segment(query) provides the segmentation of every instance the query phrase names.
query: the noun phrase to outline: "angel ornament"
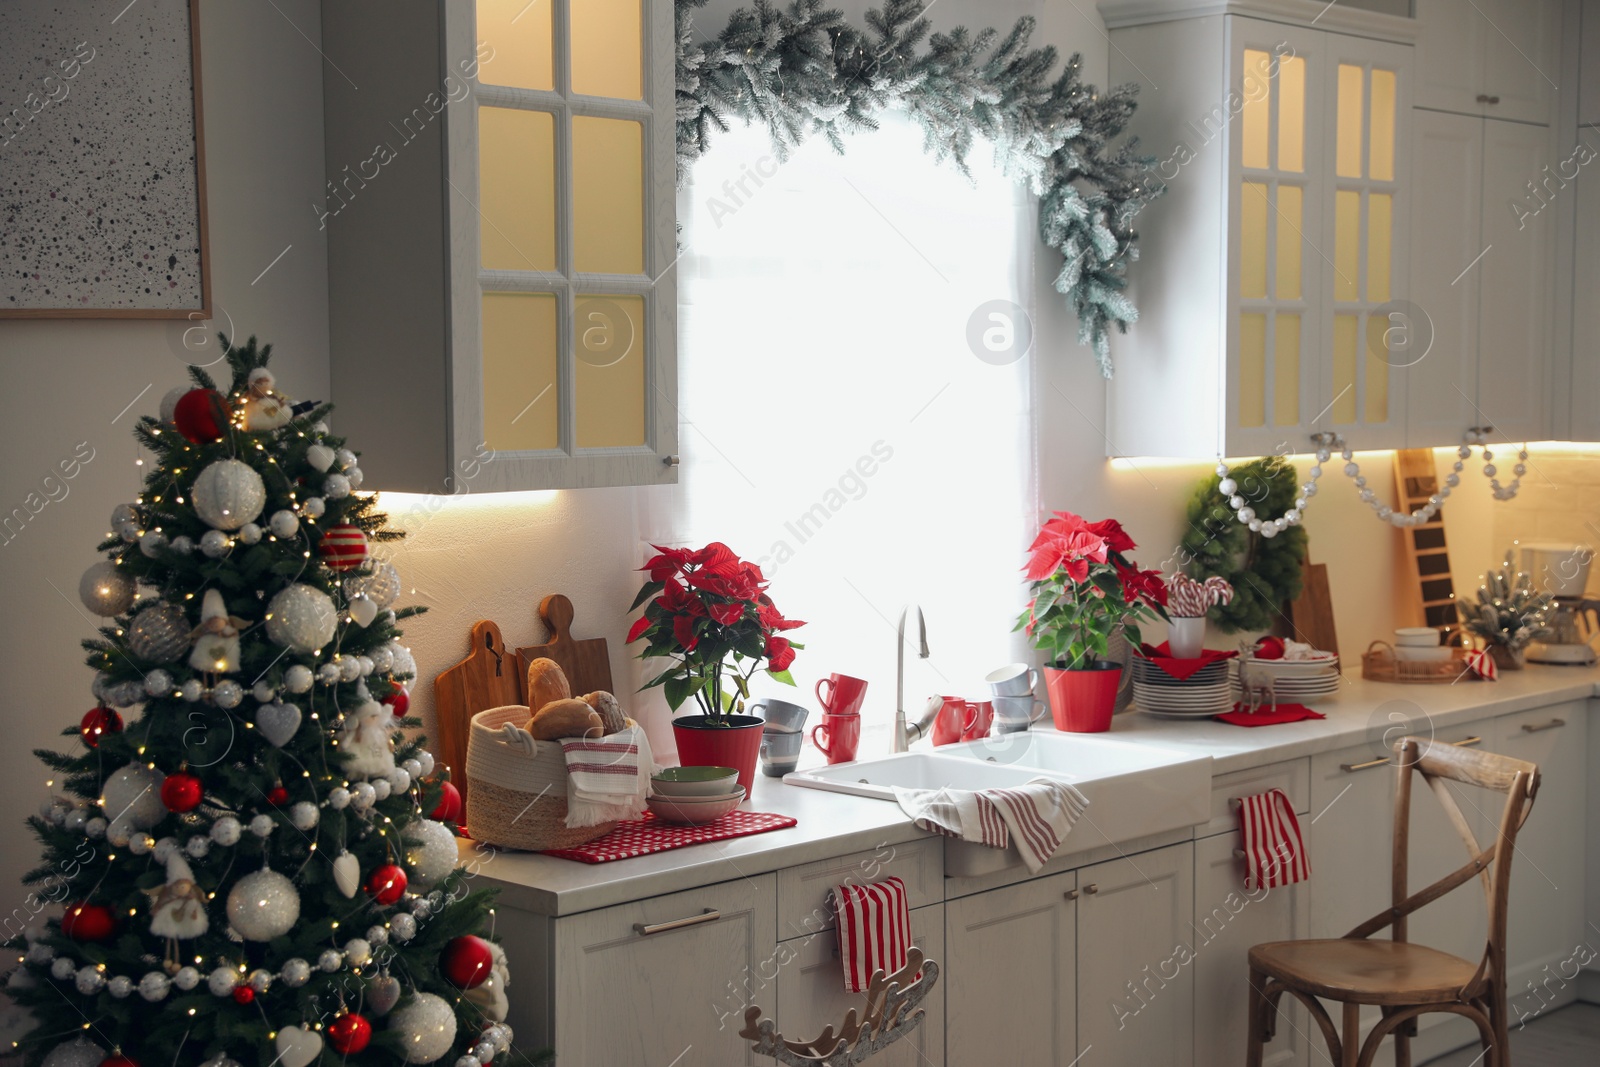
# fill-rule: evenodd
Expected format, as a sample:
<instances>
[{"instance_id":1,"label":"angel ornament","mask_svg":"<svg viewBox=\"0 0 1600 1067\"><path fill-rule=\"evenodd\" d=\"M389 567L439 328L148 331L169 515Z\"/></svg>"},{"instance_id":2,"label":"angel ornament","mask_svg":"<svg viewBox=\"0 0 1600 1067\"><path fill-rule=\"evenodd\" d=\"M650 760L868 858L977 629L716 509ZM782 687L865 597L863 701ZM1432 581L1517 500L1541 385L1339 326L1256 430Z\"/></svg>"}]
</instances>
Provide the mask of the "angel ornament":
<instances>
[{"instance_id":1,"label":"angel ornament","mask_svg":"<svg viewBox=\"0 0 1600 1067\"><path fill-rule=\"evenodd\" d=\"M256 368L250 372L248 379L248 390L243 406L245 428L252 432L262 432L279 428L289 423L293 416L291 400L275 391L275 377L265 368Z\"/></svg>"},{"instance_id":2,"label":"angel ornament","mask_svg":"<svg viewBox=\"0 0 1600 1067\"><path fill-rule=\"evenodd\" d=\"M380 778L391 774L395 769L393 743L389 725L394 719L387 707L369 698L354 710L346 715L337 740L339 750L344 760L345 773L351 777Z\"/></svg>"},{"instance_id":3,"label":"angel ornament","mask_svg":"<svg viewBox=\"0 0 1600 1067\"><path fill-rule=\"evenodd\" d=\"M182 855L175 855L167 861L167 882L158 889L145 891L152 896L150 928L152 934L166 939L165 968L170 975L181 968L179 941L201 937L209 928L209 917L206 910L206 893L195 882L192 870Z\"/></svg>"},{"instance_id":4,"label":"angel ornament","mask_svg":"<svg viewBox=\"0 0 1600 1067\"><path fill-rule=\"evenodd\" d=\"M240 665L240 632L248 625L248 621L228 614L224 600L219 590L206 590L203 598L201 624L190 633L194 642L189 661L192 668L206 675L228 674L237 671Z\"/></svg>"}]
</instances>

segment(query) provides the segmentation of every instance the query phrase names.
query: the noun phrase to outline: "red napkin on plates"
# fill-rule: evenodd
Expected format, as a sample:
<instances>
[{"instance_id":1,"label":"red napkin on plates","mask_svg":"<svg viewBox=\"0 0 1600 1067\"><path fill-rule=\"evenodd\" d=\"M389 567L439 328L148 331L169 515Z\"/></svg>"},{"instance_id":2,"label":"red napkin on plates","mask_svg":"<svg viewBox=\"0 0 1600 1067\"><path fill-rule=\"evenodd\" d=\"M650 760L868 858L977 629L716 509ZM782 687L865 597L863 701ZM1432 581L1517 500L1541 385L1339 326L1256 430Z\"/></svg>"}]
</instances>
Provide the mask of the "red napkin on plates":
<instances>
[{"instance_id":1,"label":"red napkin on plates","mask_svg":"<svg viewBox=\"0 0 1600 1067\"><path fill-rule=\"evenodd\" d=\"M1252 713L1245 710L1243 705L1236 703L1234 711L1216 716L1216 720L1238 726L1247 727L1263 726L1300 721L1310 719L1325 719L1324 715L1314 711L1303 705L1291 703L1279 703L1274 710L1265 710Z\"/></svg>"},{"instance_id":2,"label":"red napkin on plates","mask_svg":"<svg viewBox=\"0 0 1600 1067\"><path fill-rule=\"evenodd\" d=\"M1171 656L1168 643L1164 642L1157 647L1142 643L1139 647L1140 654L1176 680L1185 680L1212 663L1236 657L1238 652L1221 650L1203 649L1201 657L1190 659L1179 659Z\"/></svg>"}]
</instances>

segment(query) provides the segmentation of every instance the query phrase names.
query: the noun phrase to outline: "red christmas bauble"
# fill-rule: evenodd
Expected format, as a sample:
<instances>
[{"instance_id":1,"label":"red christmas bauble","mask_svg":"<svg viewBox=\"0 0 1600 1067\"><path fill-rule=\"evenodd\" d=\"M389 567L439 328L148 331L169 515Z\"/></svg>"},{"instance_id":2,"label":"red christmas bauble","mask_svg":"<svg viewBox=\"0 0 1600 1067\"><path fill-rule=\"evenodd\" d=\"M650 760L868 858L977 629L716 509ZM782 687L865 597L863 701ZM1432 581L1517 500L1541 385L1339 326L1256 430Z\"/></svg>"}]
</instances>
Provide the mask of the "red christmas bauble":
<instances>
[{"instance_id":1,"label":"red christmas bauble","mask_svg":"<svg viewBox=\"0 0 1600 1067\"><path fill-rule=\"evenodd\" d=\"M368 544L366 536L359 528L351 524L340 524L327 529L320 541L320 552L323 562L330 568L337 571L351 570L361 565L368 555Z\"/></svg>"},{"instance_id":2,"label":"red christmas bauble","mask_svg":"<svg viewBox=\"0 0 1600 1067\"><path fill-rule=\"evenodd\" d=\"M409 694L405 687L397 685L388 697L384 699L382 703L390 707L395 718L402 718L408 713L410 701Z\"/></svg>"},{"instance_id":3,"label":"red christmas bauble","mask_svg":"<svg viewBox=\"0 0 1600 1067\"><path fill-rule=\"evenodd\" d=\"M62 933L73 940L88 942L98 942L107 940L115 933L115 920L110 908L86 902L78 902L68 907L63 914L60 925Z\"/></svg>"},{"instance_id":4,"label":"red christmas bauble","mask_svg":"<svg viewBox=\"0 0 1600 1067\"><path fill-rule=\"evenodd\" d=\"M180 771L166 777L160 789L161 800L168 810L175 813L185 813L198 807L203 798L203 787L200 779L192 774Z\"/></svg>"},{"instance_id":5,"label":"red christmas bauble","mask_svg":"<svg viewBox=\"0 0 1600 1067\"><path fill-rule=\"evenodd\" d=\"M373 871L366 884L366 892L380 904L391 905L400 900L404 893L408 883L406 874L398 865L386 864Z\"/></svg>"},{"instance_id":6,"label":"red christmas bauble","mask_svg":"<svg viewBox=\"0 0 1600 1067\"><path fill-rule=\"evenodd\" d=\"M190 441L196 443L208 443L218 440L224 435L228 422L225 401L221 393L214 390L197 388L185 393L177 402L174 409L174 423L180 434Z\"/></svg>"},{"instance_id":7,"label":"red christmas bauble","mask_svg":"<svg viewBox=\"0 0 1600 1067\"><path fill-rule=\"evenodd\" d=\"M267 801L274 806L281 806L288 801L289 795L287 789L279 783L271 788L266 794Z\"/></svg>"},{"instance_id":8,"label":"red christmas bauble","mask_svg":"<svg viewBox=\"0 0 1600 1067\"><path fill-rule=\"evenodd\" d=\"M125 1056L118 1054L109 1057L101 1061L99 1067L138 1067L137 1062Z\"/></svg>"},{"instance_id":9,"label":"red christmas bauble","mask_svg":"<svg viewBox=\"0 0 1600 1067\"><path fill-rule=\"evenodd\" d=\"M433 820L449 823L459 823L462 816L462 798L458 789L449 780L441 781L441 799L439 804L432 812L430 816Z\"/></svg>"},{"instance_id":10,"label":"red christmas bauble","mask_svg":"<svg viewBox=\"0 0 1600 1067\"><path fill-rule=\"evenodd\" d=\"M80 722L80 739L90 749L96 749L104 734L121 732L123 728L123 721L119 713L113 709L104 707L96 707L85 713Z\"/></svg>"},{"instance_id":11,"label":"red christmas bauble","mask_svg":"<svg viewBox=\"0 0 1600 1067\"><path fill-rule=\"evenodd\" d=\"M327 1039L334 1051L342 1055L350 1055L359 1053L367 1047L371 1039L372 1027L369 1021L362 1015L349 1011L335 1019L327 1028Z\"/></svg>"},{"instance_id":12,"label":"red christmas bauble","mask_svg":"<svg viewBox=\"0 0 1600 1067\"><path fill-rule=\"evenodd\" d=\"M253 987L246 985L238 985L232 991L232 997L237 1004L243 1005L247 1005L253 1002L256 996L256 992Z\"/></svg>"},{"instance_id":13,"label":"red christmas bauble","mask_svg":"<svg viewBox=\"0 0 1600 1067\"><path fill-rule=\"evenodd\" d=\"M489 944L483 939L469 934L452 939L447 943L440 957L441 971L449 982L461 989L470 989L480 985L491 976L493 959Z\"/></svg>"}]
</instances>

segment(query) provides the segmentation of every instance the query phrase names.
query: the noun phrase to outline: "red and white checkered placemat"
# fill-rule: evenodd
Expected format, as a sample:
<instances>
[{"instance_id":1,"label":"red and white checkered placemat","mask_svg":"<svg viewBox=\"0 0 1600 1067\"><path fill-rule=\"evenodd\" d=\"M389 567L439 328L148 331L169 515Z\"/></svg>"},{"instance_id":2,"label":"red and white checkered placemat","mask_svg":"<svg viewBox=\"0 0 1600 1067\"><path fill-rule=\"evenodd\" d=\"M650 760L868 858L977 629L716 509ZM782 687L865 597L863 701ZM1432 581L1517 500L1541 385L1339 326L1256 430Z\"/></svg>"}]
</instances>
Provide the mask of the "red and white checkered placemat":
<instances>
[{"instance_id":1,"label":"red and white checkered placemat","mask_svg":"<svg viewBox=\"0 0 1600 1067\"><path fill-rule=\"evenodd\" d=\"M605 835L576 848L543 850L543 854L595 864L652 854L692 845L756 834L796 826L797 820L791 816L736 810L713 823L701 826L680 826L661 821L648 811L641 819L622 823Z\"/></svg>"}]
</instances>

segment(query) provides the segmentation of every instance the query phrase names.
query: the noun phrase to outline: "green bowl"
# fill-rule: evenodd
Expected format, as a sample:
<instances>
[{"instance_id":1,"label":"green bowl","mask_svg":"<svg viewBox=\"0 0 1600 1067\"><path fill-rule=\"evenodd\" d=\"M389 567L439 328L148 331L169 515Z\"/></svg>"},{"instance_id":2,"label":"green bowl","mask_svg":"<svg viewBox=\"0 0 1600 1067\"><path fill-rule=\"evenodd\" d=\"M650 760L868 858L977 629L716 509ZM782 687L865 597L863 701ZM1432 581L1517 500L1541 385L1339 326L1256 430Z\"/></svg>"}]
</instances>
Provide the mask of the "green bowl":
<instances>
[{"instance_id":1,"label":"green bowl","mask_svg":"<svg viewBox=\"0 0 1600 1067\"><path fill-rule=\"evenodd\" d=\"M669 797L702 797L727 795L736 791L738 771L733 768L709 766L668 767L652 776L652 787L655 795Z\"/></svg>"}]
</instances>

